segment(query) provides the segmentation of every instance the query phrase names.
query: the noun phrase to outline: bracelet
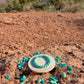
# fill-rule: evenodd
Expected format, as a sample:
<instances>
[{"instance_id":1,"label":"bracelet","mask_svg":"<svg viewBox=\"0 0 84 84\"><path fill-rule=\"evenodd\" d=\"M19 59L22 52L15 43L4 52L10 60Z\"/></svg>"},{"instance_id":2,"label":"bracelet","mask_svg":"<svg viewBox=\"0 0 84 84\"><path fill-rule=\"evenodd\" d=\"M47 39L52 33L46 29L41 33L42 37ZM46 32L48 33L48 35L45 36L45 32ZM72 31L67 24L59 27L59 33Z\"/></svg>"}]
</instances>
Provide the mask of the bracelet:
<instances>
[{"instance_id":1,"label":"bracelet","mask_svg":"<svg viewBox=\"0 0 84 84\"><path fill-rule=\"evenodd\" d=\"M51 62L50 58L46 55L42 55L35 57L34 62L34 63L36 66L36 67L40 68L44 68L50 65L51 63ZM44 65L40 65L36 63L38 62L36 62L38 58L41 58L39 57L43 57L48 59L48 63Z\"/></svg>"}]
</instances>

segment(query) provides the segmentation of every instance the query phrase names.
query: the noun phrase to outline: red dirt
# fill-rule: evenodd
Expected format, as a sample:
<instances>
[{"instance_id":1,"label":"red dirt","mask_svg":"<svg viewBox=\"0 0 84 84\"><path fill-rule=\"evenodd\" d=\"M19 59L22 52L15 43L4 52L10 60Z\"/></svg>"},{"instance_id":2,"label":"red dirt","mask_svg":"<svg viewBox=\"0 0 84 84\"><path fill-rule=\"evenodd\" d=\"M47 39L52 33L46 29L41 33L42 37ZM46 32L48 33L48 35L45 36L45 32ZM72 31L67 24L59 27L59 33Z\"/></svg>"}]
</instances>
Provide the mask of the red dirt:
<instances>
[{"instance_id":1,"label":"red dirt","mask_svg":"<svg viewBox=\"0 0 84 84\"><path fill-rule=\"evenodd\" d=\"M64 61L68 64L66 65L71 65L74 67L73 74L73 75L64 79L60 79L61 83L64 84L83 84L84 82L83 80L84 76L84 72L83 68L84 64L83 65L84 51L84 13L54 13L40 12L32 11L30 12L12 13L1 13L0 16L0 70L0 76L2 81L1 84L15 84L15 83L19 84L19 80L15 80L14 78L18 72L17 67L17 66L14 62L15 60L19 60L23 58L22 57L26 56L28 57L37 52L39 52L38 51L46 54L50 54L55 53L55 58L58 54L59 55L65 59ZM42 76L35 75L32 80L34 84L37 79L38 78ZM42 75L46 81L47 77L46 76L50 77L51 74L50 73L47 73ZM5 79L4 76L7 74L11 74L9 75L13 77L9 80ZM28 84L30 83L25 83ZM66 71L67 73L67 70Z\"/></svg>"},{"instance_id":2,"label":"red dirt","mask_svg":"<svg viewBox=\"0 0 84 84\"><path fill-rule=\"evenodd\" d=\"M80 14L64 13L54 13L38 12L33 11L31 12L15 13L4 13L0 14L0 42L2 46L4 44L8 46L9 44L13 43L20 46L24 45L22 46L26 48L27 48L29 44L33 44L35 46L54 46L58 45L69 44L70 42L74 42L76 44L84 43L84 13Z\"/></svg>"}]
</instances>

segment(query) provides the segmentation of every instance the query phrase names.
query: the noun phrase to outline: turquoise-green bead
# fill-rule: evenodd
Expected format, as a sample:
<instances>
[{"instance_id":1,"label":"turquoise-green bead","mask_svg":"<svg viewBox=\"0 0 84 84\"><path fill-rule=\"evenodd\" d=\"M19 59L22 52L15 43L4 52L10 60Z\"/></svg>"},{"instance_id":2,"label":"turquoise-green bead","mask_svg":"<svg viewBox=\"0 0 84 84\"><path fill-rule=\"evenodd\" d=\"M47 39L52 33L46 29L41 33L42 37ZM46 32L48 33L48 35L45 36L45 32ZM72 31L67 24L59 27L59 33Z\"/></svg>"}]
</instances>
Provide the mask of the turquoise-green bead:
<instances>
[{"instance_id":1,"label":"turquoise-green bead","mask_svg":"<svg viewBox=\"0 0 84 84\"><path fill-rule=\"evenodd\" d=\"M66 62L61 62L63 63L60 63L60 67L65 67L68 66L64 63Z\"/></svg>"},{"instance_id":2,"label":"turquoise-green bead","mask_svg":"<svg viewBox=\"0 0 84 84\"><path fill-rule=\"evenodd\" d=\"M37 54L33 54L32 57L33 57Z\"/></svg>"},{"instance_id":3,"label":"turquoise-green bead","mask_svg":"<svg viewBox=\"0 0 84 84\"><path fill-rule=\"evenodd\" d=\"M24 82L20 82L20 84L24 84Z\"/></svg>"},{"instance_id":4,"label":"turquoise-green bead","mask_svg":"<svg viewBox=\"0 0 84 84\"><path fill-rule=\"evenodd\" d=\"M10 79L10 76L8 75L5 76L6 79Z\"/></svg>"},{"instance_id":5,"label":"turquoise-green bead","mask_svg":"<svg viewBox=\"0 0 84 84\"><path fill-rule=\"evenodd\" d=\"M49 55L52 57L53 57L54 54Z\"/></svg>"},{"instance_id":6,"label":"turquoise-green bead","mask_svg":"<svg viewBox=\"0 0 84 84\"><path fill-rule=\"evenodd\" d=\"M57 62L55 60L55 64L57 64Z\"/></svg>"},{"instance_id":7,"label":"turquoise-green bead","mask_svg":"<svg viewBox=\"0 0 84 84\"><path fill-rule=\"evenodd\" d=\"M62 74L62 77L66 77L66 73L64 71Z\"/></svg>"},{"instance_id":8,"label":"turquoise-green bead","mask_svg":"<svg viewBox=\"0 0 84 84\"><path fill-rule=\"evenodd\" d=\"M22 77L18 76L15 78L19 79Z\"/></svg>"},{"instance_id":9,"label":"turquoise-green bead","mask_svg":"<svg viewBox=\"0 0 84 84\"><path fill-rule=\"evenodd\" d=\"M71 70L70 72L69 70L68 74L72 74Z\"/></svg>"},{"instance_id":10,"label":"turquoise-green bead","mask_svg":"<svg viewBox=\"0 0 84 84\"><path fill-rule=\"evenodd\" d=\"M38 52L37 52L38 55L42 53Z\"/></svg>"},{"instance_id":11,"label":"turquoise-green bead","mask_svg":"<svg viewBox=\"0 0 84 84\"><path fill-rule=\"evenodd\" d=\"M63 59L59 56L55 57L60 60L61 60Z\"/></svg>"},{"instance_id":12,"label":"turquoise-green bead","mask_svg":"<svg viewBox=\"0 0 84 84\"><path fill-rule=\"evenodd\" d=\"M42 77L41 82L41 83L45 83L44 79Z\"/></svg>"},{"instance_id":13,"label":"turquoise-green bead","mask_svg":"<svg viewBox=\"0 0 84 84\"><path fill-rule=\"evenodd\" d=\"M52 80L51 79L50 84L57 84L55 81Z\"/></svg>"},{"instance_id":14,"label":"turquoise-green bead","mask_svg":"<svg viewBox=\"0 0 84 84\"><path fill-rule=\"evenodd\" d=\"M59 62L59 59L55 59L56 62Z\"/></svg>"},{"instance_id":15,"label":"turquoise-green bead","mask_svg":"<svg viewBox=\"0 0 84 84\"><path fill-rule=\"evenodd\" d=\"M18 63L18 60L15 60L17 61L13 61L16 63Z\"/></svg>"},{"instance_id":16,"label":"turquoise-green bead","mask_svg":"<svg viewBox=\"0 0 84 84\"><path fill-rule=\"evenodd\" d=\"M60 67L61 66L57 66L55 67L59 69Z\"/></svg>"},{"instance_id":17,"label":"turquoise-green bead","mask_svg":"<svg viewBox=\"0 0 84 84\"><path fill-rule=\"evenodd\" d=\"M68 66L68 70L72 70L74 68L72 66Z\"/></svg>"},{"instance_id":18,"label":"turquoise-green bead","mask_svg":"<svg viewBox=\"0 0 84 84\"><path fill-rule=\"evenodd\" d=\"M50 77L50 82L52 80L56 82L56 79L54 77Z\"/></svg>"},{"instance_id":19,"label":"turquoise-green bead","mask_svg":"<svg viewBox=\"0 0 84 84\"><path fill-rule=\"evenodd\" d=\"M41 79L39 79L38 78L37 83L41 83Z\"/></svg>"}]
</instances>

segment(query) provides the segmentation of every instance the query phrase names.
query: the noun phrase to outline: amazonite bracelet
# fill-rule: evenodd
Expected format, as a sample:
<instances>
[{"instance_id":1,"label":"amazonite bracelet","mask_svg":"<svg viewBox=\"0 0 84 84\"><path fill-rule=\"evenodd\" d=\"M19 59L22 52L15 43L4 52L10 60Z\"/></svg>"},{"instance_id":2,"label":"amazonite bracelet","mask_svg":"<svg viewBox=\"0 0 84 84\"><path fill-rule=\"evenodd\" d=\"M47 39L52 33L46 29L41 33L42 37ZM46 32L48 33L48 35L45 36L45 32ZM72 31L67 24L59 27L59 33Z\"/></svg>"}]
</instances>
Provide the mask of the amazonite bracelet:
<instances>
[{"instance_id":1,"label":"amazonite bracelet","mask_svg":"<svg viewBox=\"0 0 84 84\"><path fill-rule=\"evenodd\" d=\"M51 62L50 58L46 55L42 55L35 57L34 62L34 63L36 66L36 67L40 68L44 68L50 65L51 63ZM36 64L38 63L36 62L38 58L39 58L42 57L47 58L48 62L47 64L43 65Z\"/></svg>"}]
</instances>

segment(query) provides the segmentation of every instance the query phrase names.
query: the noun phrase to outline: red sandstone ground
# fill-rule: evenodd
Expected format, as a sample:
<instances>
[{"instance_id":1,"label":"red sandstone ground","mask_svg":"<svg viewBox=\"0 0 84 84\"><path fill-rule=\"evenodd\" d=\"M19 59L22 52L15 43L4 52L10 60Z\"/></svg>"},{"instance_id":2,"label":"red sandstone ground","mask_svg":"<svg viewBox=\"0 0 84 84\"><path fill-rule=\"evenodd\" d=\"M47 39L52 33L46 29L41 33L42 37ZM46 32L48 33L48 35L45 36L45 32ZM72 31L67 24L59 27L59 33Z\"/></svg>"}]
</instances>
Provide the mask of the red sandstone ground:
<instances>
[{"instance_id":1,"label":"red sandstone ground","mask_svg":"<svg viewBox=\"0 0 84 84\"><path fill-rule=\"evenodd\" d=\"M63 84L84 84L84 44L84 13L54 13L40 12L33 11L29 12L13 13L1 13L0 16L0 83L3 84L19 84L20 80L16 80L15 77L19 74L17 68L17 64L14 63L15 60L19 60L23 58L24 56L28 57L35 53L39 51L40 52L47 54L52 54L52 53L56 54L53 56L55 57L58 55L63 58L67 65L71 65L74 67L73 74L74 75L67 75L67 77L65 78L59 78L60 82ZM48 81L47 79L53 74L49 73L44 74L31 76L34 77L28 83L30 75L27 75L27 80L28 80L26 84L35 84L35 82L38 78L42 78L42 77L46 80L46 84ZM12 77L10 78L12 79L8 80L3 77L7 74L8 74ZM60 72L64 72L61 70L63 70L66 72L67 72L66 67L65 69L60 69Z\"/></svg>"}]
</instances>

